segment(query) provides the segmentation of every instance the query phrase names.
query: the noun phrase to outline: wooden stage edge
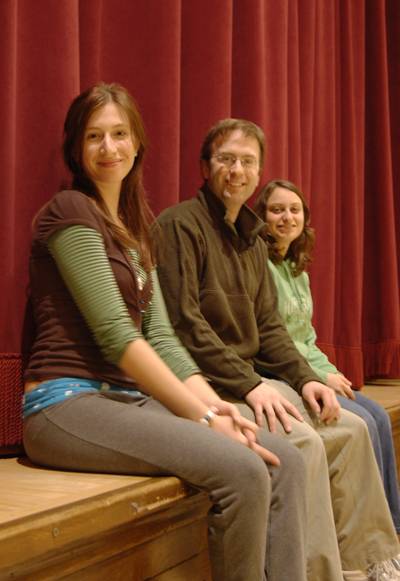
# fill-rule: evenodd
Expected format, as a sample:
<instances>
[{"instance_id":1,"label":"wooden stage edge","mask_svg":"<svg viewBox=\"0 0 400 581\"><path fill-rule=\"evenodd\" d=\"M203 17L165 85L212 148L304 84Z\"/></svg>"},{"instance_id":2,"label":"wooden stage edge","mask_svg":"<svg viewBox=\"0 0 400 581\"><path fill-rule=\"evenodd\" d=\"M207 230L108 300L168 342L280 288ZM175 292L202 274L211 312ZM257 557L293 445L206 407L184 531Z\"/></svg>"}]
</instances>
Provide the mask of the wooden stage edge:
<instances>
[{"instance_id":1,"label":"wooden stage edge","mask_svg":"<svg viewBox=\"0 0 400 581\"><path fill-rule=\"evenodd\" d=\"M58 580L94 581L125 580L179 581L189 578L193 581L209 581L211 577L209 568L206 515L210 505L205 494L191 489L176 477L160 477L154 478L55 471L35 467L24 458L0 459L0 579L21 579L25 581Z\"/></svg>"},{"instance_id":2,"label":"wooden stage edge","mask_svg":"<svg viewBox=\"0 0 400 581\"><path fill-rule=\"evenodd\" d=\"M393 440L395 449L397 469L398 479L400 483L400 378L398 379L382 379L370 380L363 388L361 393L380 404L386 409L391 421Z\"/></svg>"}]
</instances>

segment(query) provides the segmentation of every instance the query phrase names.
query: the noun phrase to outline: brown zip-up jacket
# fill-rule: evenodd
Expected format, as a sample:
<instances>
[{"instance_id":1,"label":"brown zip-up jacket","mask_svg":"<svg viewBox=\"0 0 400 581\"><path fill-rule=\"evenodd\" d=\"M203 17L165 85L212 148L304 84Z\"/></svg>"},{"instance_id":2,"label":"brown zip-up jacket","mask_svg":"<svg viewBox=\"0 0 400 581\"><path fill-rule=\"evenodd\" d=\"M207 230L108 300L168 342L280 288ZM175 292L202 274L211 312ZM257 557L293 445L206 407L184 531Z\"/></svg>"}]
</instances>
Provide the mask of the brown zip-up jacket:
<instances>
[{"instance_id":1,"label":"brown zip-up jacket","mask_svg":"<svg viewBox=\"0 0 400 581\"><path fill-rule=\"evenodd\" d=\"M158 274L171 320L177 334L198 365L216 389L223 388L241 399L265 377L271 376L285 381L300 393L305 382L319 380L293 343L279 315L276 290L267 266L267 248L259 234L265 225L248 206L243 206L234 225L225 218L225 206L205 185L196 197L163 211L158 218L159 228L154 229L157 244Z\"/></svg>"}]
</instances>

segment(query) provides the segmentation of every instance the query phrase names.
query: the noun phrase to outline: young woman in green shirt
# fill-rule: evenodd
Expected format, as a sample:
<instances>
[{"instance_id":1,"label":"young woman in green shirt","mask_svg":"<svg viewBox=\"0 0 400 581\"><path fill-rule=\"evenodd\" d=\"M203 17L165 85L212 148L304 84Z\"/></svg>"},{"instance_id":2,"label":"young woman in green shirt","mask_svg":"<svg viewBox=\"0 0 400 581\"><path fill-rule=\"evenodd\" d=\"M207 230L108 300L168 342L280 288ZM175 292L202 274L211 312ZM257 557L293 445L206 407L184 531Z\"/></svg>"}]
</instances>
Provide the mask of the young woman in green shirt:
<instances>
[{"instance_id":1,"label":"young woman in green shirt","mask_svg":"<svg viewBox=\"0 0 400 581\"><path fill-rule=\"evenodd\" d=\"M341 406L363 418L367 424L396 530L400 534L400 507L396 466L390 420L385 410L378 404L351 388L352 383L330 362L328 358L316 345L316 333L312 323L313 307L309 278L306 269L311 260L314 243L314 231L310 226L310 209L302 192L291 182L284 180L273 180L262 188L255 202L254 210L267 224L267 239L269 250L269 267L272 273L278 293L279 309L289 332L298 349L324 383L335 391Z\"/></svg>"}]
</instances>

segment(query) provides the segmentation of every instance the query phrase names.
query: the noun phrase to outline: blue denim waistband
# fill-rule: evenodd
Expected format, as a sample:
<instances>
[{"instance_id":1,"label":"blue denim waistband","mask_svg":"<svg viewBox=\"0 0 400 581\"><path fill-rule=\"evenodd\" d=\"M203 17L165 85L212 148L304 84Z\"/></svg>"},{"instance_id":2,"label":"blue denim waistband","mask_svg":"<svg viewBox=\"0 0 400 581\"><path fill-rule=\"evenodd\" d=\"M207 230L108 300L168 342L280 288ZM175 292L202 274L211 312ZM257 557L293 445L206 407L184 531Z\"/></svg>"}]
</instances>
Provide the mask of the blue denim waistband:
<instances>
[{"instance_id":1,"label":"blue denim waistband","mask_svg":"<svg viewBox=\"0 0 400 581\"><path fill-rule=\"evenodd\" d=\"M64 377L52 380L48 380L41 383L34 389L24 395L23 404L23 415L26 417L50 406L63 401L80 393L111 392L117 392L126 394L136 399L143 396L143 393L137 390L133 390L96 380L88 379Z\"/></svg>"}]
</instances>

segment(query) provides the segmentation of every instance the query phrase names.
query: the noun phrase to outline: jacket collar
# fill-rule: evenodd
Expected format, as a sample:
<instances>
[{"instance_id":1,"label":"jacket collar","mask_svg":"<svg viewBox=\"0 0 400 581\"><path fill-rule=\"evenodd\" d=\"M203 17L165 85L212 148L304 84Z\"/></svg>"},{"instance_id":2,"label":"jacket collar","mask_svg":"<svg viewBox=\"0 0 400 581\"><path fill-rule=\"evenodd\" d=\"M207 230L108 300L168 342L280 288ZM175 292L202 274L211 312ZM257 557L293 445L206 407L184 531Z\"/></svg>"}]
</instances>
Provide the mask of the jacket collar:
<instances>
[{"instance_id":1,"label":"jacket collar","mask_svg":"<svg viewBox=\"0 0 400 581\"><path fill-rule=\"evenodd\" d=\"M205 203L212 218L217 221L219 228L223 230L229 237L236 248L242 250L249 246L253 246L258 236L265 227L265 223L257 216L249 206L243 205L240 210L236 221L233 224L226 216L226 209L223 203L213 192L208 186L205 181L199 192L199 198Z\"/></svg>"}]
</instances>

